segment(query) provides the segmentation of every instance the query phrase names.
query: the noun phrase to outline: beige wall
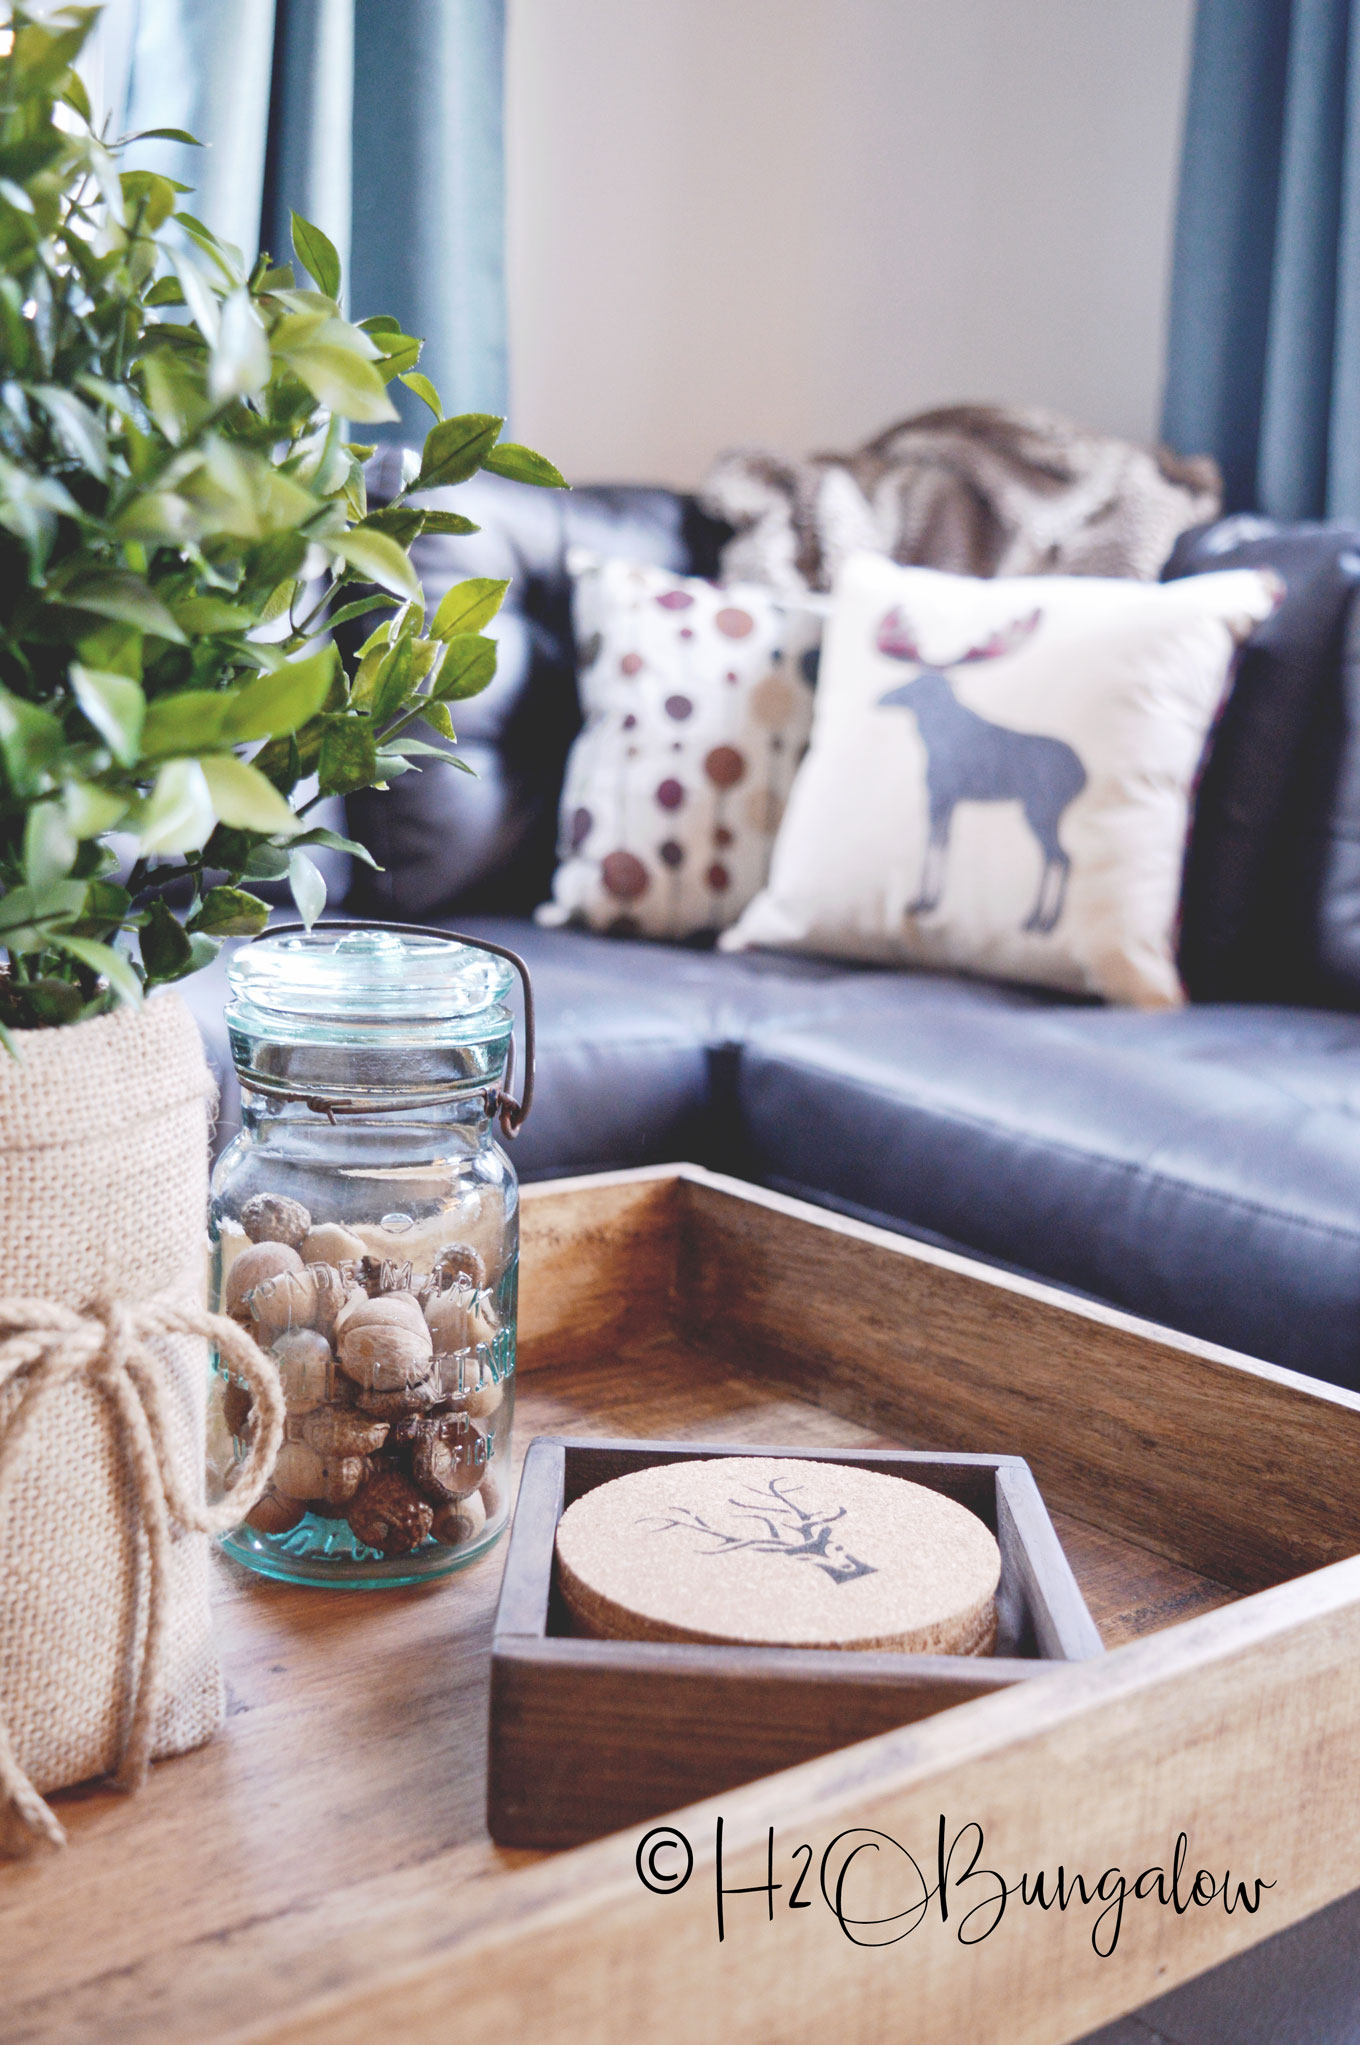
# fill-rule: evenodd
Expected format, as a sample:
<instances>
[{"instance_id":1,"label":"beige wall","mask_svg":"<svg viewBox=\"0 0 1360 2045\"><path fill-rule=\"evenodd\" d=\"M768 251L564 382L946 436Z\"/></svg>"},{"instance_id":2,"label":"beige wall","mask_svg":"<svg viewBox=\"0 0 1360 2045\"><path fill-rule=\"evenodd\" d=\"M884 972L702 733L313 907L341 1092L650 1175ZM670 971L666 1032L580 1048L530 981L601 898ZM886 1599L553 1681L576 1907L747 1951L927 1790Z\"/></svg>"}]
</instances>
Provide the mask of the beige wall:
<instances>
[{"instance_id":1,"label":"beige wall","mask_svg":"<svg viewBox=\"0 0 1360 2045\"><path fill-rule=\"evenodd\" d=\"M963 398L1038 402L1134 438L1156 432L1170 224L1193 0L511 0L508 64L509 231L513 428L579 480L631 477L692 484L723 445L760 441L791 452L851 444L913 408Z\"/></svg>"}]
</instances>

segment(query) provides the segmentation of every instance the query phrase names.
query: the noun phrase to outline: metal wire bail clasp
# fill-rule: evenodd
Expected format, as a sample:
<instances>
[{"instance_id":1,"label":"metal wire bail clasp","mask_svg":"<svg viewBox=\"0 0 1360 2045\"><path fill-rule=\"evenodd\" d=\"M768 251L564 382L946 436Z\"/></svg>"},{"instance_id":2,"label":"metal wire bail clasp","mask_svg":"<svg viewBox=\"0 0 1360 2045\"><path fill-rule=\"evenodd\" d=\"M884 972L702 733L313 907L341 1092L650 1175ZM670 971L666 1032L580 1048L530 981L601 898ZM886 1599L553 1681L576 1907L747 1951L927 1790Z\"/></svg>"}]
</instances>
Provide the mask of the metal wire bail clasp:
<instances>
[{"instance_id":1,"label":"metal wire bail clasp","mask_svg":"<svg viewBox=\"0 0 1360 2045\"><path fill-rule=\"evenodd\" d=\"M529 971L525 961L511 949L480 938L431 926L375 919L333 918L320 920L309 927L299 920L270 925L250 942L286 935L381 930L399 935L422 936L487 952L507 961L520 977L524 1003L524 1078L521 1098L516 1099L509 1090L514 1072L514 1040L512 1032L502 1084L488 1091L488 1108L507 1139L514 1140L527 1119L534 1097L536 1058L534 999ZM366 1112L367 1103L316 1100L275 1087L262 1088L273 1096L299 1100L334 1119L337 1114Z\"/></svg>"}]
</instances>

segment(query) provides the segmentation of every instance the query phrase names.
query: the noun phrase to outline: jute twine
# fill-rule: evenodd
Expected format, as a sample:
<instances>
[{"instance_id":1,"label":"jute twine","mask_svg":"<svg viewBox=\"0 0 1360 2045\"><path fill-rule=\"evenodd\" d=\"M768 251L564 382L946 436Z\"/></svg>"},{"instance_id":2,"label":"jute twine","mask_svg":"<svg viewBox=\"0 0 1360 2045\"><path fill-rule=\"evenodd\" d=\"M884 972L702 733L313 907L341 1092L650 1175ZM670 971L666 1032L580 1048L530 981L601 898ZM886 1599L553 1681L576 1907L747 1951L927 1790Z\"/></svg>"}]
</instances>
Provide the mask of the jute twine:
<instances>
[{"instance_id":1,"label":"jute twine","mask_svg":"<svg viewBox=\"0 0 1360 2045\"><path fill-rule=\"evenodd\" d=\"M9 1482L44 1407L79 1381L107 1400L115 1417L121 1447L147 1539L149 1578L145 1638L116 1780L121 1788L137 1788L147 1775L163 1684L169 1610L171 1546L177 1532L215 1535L238 1524L262 1495L282 1440L285 1406L277 1368L244 1330L227 1318L161 1298L132 1304L116 1299L97 1301L83 1314L41 1299L0 1299L0 1394L17 1386L20 1400L0 1441L0 1513ZM148 1339L173 1335L207 1338L251 1393L254 1415L251 1445L227 1496L215 1506L200 1506L182 1481L172 1449L163 1358L148 1347ZM28 1841L65 1844L63 1826L22 1769L5 1725L0 1718L0 1793Z\"/></svg>"}]
</instances>

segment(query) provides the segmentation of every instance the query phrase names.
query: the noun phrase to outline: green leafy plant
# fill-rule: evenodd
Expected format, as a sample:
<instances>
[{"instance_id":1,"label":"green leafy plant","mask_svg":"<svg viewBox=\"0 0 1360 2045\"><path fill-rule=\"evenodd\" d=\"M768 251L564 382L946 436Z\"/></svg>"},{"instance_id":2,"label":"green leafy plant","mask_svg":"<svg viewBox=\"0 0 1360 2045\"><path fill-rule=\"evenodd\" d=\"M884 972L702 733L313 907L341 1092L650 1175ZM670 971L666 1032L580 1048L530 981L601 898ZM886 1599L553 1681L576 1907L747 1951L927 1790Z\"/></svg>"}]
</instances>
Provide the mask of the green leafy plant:
<instances>
[{"instance_id":1,"label":"green leafy plant","mask_svg":"<svg viewBox=\"0 0 1360 2045\"><path fill-rule=\"evenodd\" d=\"M286 878L306 921L325 905L325 883L307 848L363 849L307 820L320 798L386 784L430 755L457 761L451 706L488 685L496 649L485 633L507 585L478 579L453 587L428 619L409 551L420 534L475 531L461 515L421 503L420 493L464 481L481 468L536 486L566 487L543 456L500 440L502 420L482 413L445 418L436 388L416 367L421 344L383 314L353 324L340 310L340 260L322 231L294 215L295 269L262 254L251 264L181 206L185 187L148 171L119 169L122 144L97 136L75 63L100 9L70 6L37 19L16 4L0 63L0 953L0 1031L72 1022L204 965L226 936L262 929L269 910L249 884ZM369 509L364 466L375 449L348 438L349 425L396 419L387 386L399 377L435 415L419 459L408 456L396 501ZM370 614L375 623L349 671L327 632Z\"/></svg>"}]
</instances>

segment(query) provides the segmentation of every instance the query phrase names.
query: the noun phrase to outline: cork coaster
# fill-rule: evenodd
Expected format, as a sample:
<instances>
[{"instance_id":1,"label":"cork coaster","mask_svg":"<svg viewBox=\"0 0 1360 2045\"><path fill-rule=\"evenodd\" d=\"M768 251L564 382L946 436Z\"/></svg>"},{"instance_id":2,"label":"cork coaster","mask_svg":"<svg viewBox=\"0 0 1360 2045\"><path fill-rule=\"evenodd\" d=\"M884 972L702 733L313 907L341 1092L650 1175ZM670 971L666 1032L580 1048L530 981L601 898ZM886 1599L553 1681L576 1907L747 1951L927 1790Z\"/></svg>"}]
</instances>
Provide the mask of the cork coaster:
<instances>
[{"instance_id":1,"label":"cork coaster","mask_svg":"<svg viewBox=\"0 0 1360 2045\"><path fill-rule=\"evenodd\" d=\"M950 1498L910 1481L848 1465L778 1458L725 1457L650 1467L605 1483L576 1500L562 1516L555 1539L559 1581L566 1604L582 1632L597 1637L951 1654L988 1654L995 1640L1000 1555L996 1540L977 1516Z\"/></svg>"}]
</instances>

